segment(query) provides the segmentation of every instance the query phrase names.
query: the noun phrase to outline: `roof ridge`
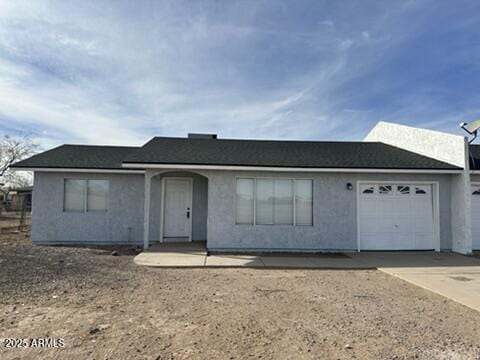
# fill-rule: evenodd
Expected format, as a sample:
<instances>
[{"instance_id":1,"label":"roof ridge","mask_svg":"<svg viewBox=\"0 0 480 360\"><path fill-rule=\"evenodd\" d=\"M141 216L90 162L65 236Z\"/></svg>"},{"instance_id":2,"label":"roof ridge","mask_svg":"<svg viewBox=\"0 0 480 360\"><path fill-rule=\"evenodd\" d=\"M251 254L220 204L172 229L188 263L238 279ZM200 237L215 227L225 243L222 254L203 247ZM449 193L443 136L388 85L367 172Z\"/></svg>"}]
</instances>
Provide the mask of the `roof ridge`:
<instances>
[{"instance_id":1,"label":"roof ridge","mask_svg":"<svg viewBox=\"0 0 480 360\"><path fill-rule=\"evenodd\" d=\"M139 149L143 146L134 146L110 145L100 145L82 144L64 144L57 147L67 146L71 146L90 147L101 147L120 148L130 148L135 149L135 148Z\"/></svg>"},{"instance_id":2,"label":"roof ridge","mask_svg":"<svg viewBox=\"0 0 480 360\"><path fill-rule=\"evenodd\" d=\"M317 143L346 144L369 143L374 144L378 144L383 142L377 141L368 141L368 142L360 140L356 141L346 140L324 140L290 139L244 139L226 138L206 139L202 139L182 137L171 137L155 136L146 143L150 142L153 140L172 140L195 141L214 141L219 142L223 141L242 142L267 142L280 143L284 142L293 143Z\"/></svg>"}]
</instances>

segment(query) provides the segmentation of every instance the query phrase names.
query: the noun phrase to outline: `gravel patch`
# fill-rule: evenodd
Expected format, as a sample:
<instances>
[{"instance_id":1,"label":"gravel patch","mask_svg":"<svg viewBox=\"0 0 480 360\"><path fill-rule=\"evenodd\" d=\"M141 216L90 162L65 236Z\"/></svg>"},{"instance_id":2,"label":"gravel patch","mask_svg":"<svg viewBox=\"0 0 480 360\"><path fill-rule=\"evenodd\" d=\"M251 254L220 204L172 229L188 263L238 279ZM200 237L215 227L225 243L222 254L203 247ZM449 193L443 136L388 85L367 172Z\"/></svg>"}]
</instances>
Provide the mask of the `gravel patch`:
<instances>
[{"instance_id":1,"label":"gravel patch","mask_svg":"<svg viewBox=\"0 0 480 360\"><path fill-rule=\"evenodd\" d=\"M434 359L480 359L480 313L378 271L370 270L277 270L255 269L157 269L138 266L133 263L134 250L125 248L85 248L33 246L25 235L0 235L0 319L1 359L79 358L84 359L240 359L251 358L274 359ZM64 338L65 349L4 349L3 338L46 338Z\"/></svg>"}]
</instances>

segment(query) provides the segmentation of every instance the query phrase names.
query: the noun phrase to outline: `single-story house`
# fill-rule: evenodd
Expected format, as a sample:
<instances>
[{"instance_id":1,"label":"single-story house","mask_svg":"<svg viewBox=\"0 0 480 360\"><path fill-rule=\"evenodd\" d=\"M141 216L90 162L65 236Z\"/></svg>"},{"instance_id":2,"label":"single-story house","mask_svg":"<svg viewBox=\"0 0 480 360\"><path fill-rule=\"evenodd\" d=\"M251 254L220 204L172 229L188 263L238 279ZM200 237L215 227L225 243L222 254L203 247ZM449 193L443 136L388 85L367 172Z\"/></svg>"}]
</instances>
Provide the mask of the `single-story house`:
<instances>
[{"instance_id":1,"label":"single-story house","mask_svg":"<svg viewBox=\"0 0 480 360\"><path fill-rule=\"evenodd\" d=\"M207 134L190 134L185 138L155 137L141 147L63 145L14 164L13 169L34 171L34 183L32 221L32 241L36 244L137 244L146 247L159 242L206 241L206 247L212 251L350 251L377 250L440 250L467 253L472 251L472 233L480 239L480 223L472 225L471 214L480 218L480 147L472 146L472 160L465 137L388 123L380 122L362 142L243 140L223 139Z\"/></svg>"}]
</instances>

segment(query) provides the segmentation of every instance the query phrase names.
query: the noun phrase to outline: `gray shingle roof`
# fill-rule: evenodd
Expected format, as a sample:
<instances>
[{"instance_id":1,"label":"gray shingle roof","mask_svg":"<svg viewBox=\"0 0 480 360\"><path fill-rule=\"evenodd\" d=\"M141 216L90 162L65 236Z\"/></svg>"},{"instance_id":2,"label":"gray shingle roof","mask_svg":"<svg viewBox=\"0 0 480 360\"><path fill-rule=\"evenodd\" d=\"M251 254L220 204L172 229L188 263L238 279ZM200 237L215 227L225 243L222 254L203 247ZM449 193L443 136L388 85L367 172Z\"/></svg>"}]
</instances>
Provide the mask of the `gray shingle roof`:
<instances>
[{"instance_id":1,"label":"gray shingle roof","mask_svg":"<svg viewBox=\"0 0 480 360\"><path fill-rule=\"evenodd\" d=\"M124 163L175 164L250 166L324 168L413 169L459 169L458 167L385 144L376 142L331 142L309 141L279 141L257 140L197 139L155 137L137 151L131 153L124 159Z\"/></svg>"},{"instance_id":2,"label":"gray shingle roof","mask_svg":"<svg viewBox=\"0 0 480 360\"><path fill-rule=\"evenodd\" d=\"M25 160L16 163L11 167L38 168L77 168L100 169L122 169L122 160L130 153L140 148L136 147L102 146L75 145L63 145L33 156Z\"/></svg>"},{"instance_id":3,"label":"gray shingle roof","mask_svg":"<svg viewBox=\"0 0 480 360\"><path fill-rule=\"evenodd\" d=\"M170 138L155 137L142 147L91 146L77 145L63 145L14 164L13 167L32 168L74 168L97 169L125 169L121 164L170 164L280 167L325 168L378 169L454 170L461 168L379 142L337 142L242 140Z\"/></svg>"}]
</instances>

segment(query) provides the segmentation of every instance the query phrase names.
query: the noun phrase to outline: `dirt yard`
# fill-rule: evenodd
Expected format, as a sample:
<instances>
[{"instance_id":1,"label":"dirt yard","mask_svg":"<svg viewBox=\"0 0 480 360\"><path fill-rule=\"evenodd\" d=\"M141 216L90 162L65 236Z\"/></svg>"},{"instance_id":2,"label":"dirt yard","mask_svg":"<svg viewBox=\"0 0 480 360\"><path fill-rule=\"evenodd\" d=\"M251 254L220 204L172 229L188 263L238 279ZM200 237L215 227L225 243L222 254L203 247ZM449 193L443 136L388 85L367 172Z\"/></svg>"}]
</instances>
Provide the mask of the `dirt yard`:
<instances>
[{"instance_id":1,"label":"dirt yard","mask_svg":"<svg viewBox=\"0 0 480 360\"><path fill-rule=\"evenodd\" d=\"M22 230L30 227L31 223L31 217L30 213L24 213L23 218L21 212L5 212L3 209L0 213L0 234L4 234L11 233L15 231Z\"/></svg>"},{"instance_id":2,"label":"dirt yard","mask_svg":"<svg viewBox=\"0 0 480 360\"><path fill-rule=\"evenodd\" d=\"M115 256L111 255L112 249L98 249L32 246L27 236L15 234L3 235L0 240L0 359L7 359L244 359L248 358L277 359L480 359L480 314L472 310L377 271L274 270L232 269L155 269L136 266L132 260L134 252L123 249ZM65 348L4 348L5 338L64 338Z\"/></svg>"}]
</instances>

